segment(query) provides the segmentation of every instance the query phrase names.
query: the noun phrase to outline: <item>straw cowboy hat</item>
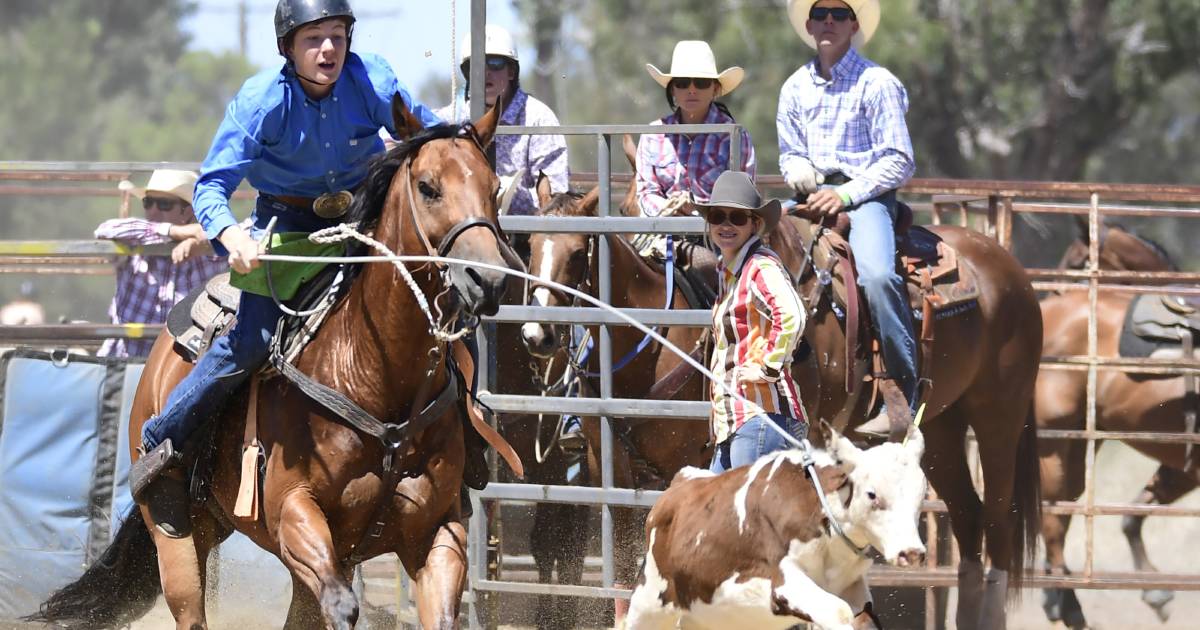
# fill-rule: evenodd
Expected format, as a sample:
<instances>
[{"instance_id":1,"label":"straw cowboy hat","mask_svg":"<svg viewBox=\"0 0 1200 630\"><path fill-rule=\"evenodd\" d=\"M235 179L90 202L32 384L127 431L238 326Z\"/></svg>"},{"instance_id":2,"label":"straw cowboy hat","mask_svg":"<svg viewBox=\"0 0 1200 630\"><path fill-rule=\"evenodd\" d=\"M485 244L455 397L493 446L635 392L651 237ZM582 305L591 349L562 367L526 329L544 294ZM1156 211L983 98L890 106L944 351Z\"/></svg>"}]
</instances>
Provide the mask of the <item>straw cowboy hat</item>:
<instances>
[{"instance_id":1,"label":"straw cowboy hat","mask_svg":"<svg viewBox=\"0 0 1200 630\"><path fill-rule=\"evenodd\" d=\"M721 85L721 95L727 95L738 87L744 78L745 72L741 67L734 66L718 73L714 55L711 48L707 42L695 40L685 40L677 43L674 49L670 72L665 74L652 64L646 64L646 68L651 77L663 87L667 87L674 77L714 79Z\"/></svg>"},{"instance_id":2,"label":"straw cowboy hat","mask_svg":"<svg viewBox=\"0 0 1200 630\"><path fill-rule=\"evenodd\" d=\"M721 174L714 184L710 200L706 203L695 203L694 208L703 216L707 217L708 211L715 208L732 208L750 211L764 221L764 228L762 234L770 233L780 221L782 211L780 202L775 198L764 203L754 183L745 172L728 170Z\"/></svg>"},{"instance_id":3,"label":"straw cowboy hat","mask_svg":"<svg viewBox=\"0 0 1200 630\"><path fill-rule=\"evenodd\" d=\"M852 37L852 46L861 49L872 38L879 24L881 13L879 0L840 0L854 11L860 30ZM788 13L793 27L805 43L816 51L817 45L815 39L807 32L806 25L810 9L818 0L789 0Z\"/></svg>"},{"instance_id":4,"label":"straw cowboy hat","mask_svg":"<svg viewBox=\"0 0 1200 630\"><path fill-rule=\"evenodd\" d=\"M165 169L156 169L152 174L148 183L143 189L138 187L128 180L122 180L118 185L119 190L129 193L139 198L143 198L147 192L163 193L177 197L188 204L192 204L193 192L199 177L194 171Z\"/></svg>"}]
</instances>

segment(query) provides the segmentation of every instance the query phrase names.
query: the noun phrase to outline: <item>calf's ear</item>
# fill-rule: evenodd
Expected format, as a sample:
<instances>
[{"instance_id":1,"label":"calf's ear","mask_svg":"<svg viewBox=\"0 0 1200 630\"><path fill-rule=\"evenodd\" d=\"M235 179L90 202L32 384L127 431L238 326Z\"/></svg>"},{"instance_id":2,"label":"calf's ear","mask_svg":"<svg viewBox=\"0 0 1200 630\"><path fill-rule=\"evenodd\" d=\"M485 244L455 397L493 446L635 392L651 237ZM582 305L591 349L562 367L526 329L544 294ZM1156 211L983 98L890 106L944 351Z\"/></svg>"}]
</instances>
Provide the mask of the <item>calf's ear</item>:
<instances>
[{"instance_id":1,"label":"calf's ear","mask_svg":"<svg viewBox=\"0 0 1200 630\"><path fill-rule=\"evenodd\" d=\"M836 460L841 463L846 472L851 472L856 466L862 455L862 451L855 446L849 439L839 435L834 438L832 454Z\"/></svg>"},{"instance_id":2,"label":"calf's ear","mask_svg":"<svg viewBox=\"0 0 1200 630\"><path fill-rule=\"evenodd\" d=\"M914 425L909 428L907 436L905 439L905 448L918 462L922 458L925 445L923 434L917 426Z\"/></svg>"}]
</instances>

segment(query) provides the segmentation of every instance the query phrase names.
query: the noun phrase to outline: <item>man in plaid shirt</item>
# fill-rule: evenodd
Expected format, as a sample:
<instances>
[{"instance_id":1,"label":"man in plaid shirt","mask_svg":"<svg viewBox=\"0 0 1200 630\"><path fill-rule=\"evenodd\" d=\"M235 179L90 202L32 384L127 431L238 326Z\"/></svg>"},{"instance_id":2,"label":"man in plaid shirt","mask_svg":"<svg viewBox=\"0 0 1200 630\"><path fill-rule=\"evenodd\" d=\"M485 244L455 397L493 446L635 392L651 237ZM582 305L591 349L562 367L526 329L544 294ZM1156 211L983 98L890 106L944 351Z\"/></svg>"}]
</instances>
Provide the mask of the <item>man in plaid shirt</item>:
<instances>
[{"instance_id":1,"label":"man in plaid shirt","mask_svg":"<svg viewBox=\"0 0 1200 630\"><path fill-rule=\"evenodd\" d=\"M147 324L164 324L171 308L194 288L227 269L224 259L214 255L201 227L196 221L190 201L197 176L194 172L160 169L155 171L145 189L137 189L128 181L121 182L120 188L141 198L146 218L109 219L95 229L95 238L116 241L126 245L140 246L177 241L170 256L146 256L139 254L123 257L117 268L117 288L109 309L112 324L138 323ZM154 337L134 339L107 339L98 352L98 356L143 357L149 354Z\"/></svg>"},{"instance_id":2,"label":"man in plaid shirt","mask_svg":"<svg viewBox=\"0 0 1200 630\"><path fill-rule=\"evenodd\" d=\"M782 86L777 116L781 174L797 194L806 196L810 208L830 215L848 211L851 227L849 238L859 283L865 291L887 370L912 406L917 401L916 350L912 318L903 279L895 272L895 193L914 173L913 149L905 120L908 103L906 90L893 74L860 55L857 49L867 42L879 24L879 0L790 0L789 16L800 37L818 52L816 57L796 71ZM883 414L860 431L888 426Z\"/></svg>"}]
</instances>

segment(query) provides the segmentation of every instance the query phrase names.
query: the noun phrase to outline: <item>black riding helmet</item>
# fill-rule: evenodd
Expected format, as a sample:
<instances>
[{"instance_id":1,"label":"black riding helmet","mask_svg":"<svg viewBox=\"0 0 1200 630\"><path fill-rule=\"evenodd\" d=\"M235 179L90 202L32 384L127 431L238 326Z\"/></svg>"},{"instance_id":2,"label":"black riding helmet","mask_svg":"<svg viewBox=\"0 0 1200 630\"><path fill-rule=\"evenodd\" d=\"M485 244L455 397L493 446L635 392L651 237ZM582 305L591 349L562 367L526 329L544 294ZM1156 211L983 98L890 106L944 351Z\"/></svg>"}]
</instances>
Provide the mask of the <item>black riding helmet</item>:
<instances>
[{"instance_id":1,"label":"black riding helmet","mask_svg":"<svg viewBox=\"0 0 1200 630\"><path fill-rule=\"evenodd\" d=\"M284 43L296 29L311 23L334 17L344 18L347 23L347 40L350 41L355 18L349 0L279 0L276 7L274 24L279 53L286 57Z\"/></svg>"}]
</instances>

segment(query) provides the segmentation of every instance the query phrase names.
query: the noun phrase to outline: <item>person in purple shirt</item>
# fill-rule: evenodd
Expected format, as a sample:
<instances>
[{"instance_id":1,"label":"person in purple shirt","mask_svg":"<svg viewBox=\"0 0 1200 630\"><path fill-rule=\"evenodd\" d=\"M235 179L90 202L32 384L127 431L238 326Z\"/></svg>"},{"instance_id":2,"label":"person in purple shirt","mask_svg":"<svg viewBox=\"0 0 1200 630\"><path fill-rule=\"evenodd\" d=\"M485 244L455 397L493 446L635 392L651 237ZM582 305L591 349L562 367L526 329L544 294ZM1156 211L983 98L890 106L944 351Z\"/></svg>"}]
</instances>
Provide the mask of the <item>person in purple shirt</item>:
<instances>
[{"instance_id":1,"label":"person in purple shirt","mask_svg":"<svg viewBox=\"0 0 1200 630\"><path fill-rule=\"evenodd\" d=\"M547 176L552 194L568 192L569 177L567 145L562 135L497 135L494 141L495 169L506 185L517 186L507 213L514 215L530 215L538 213L538 199L535 187L540 174ZM502 103L501 126L559 126L559 120L549 106L524 91L520 84L520 63L514 39L506 29L490 24L485 27L485 75L484 96L487 107L492 108L498 99ZM436 111L437 116L450 122L464 122L469 120L470 100L458 100ZM464 89L464 96L470 93L469 71L471 37L469 33L461 43L460 69L467 82ZM518 252L524 249L523 243L518 243ZM527 237L513 240L527 241ZM518 179L511 184L506 180Z\"/></svg>"},{"instance_id":2,"label":"person in purple shirt","mask_svg":"<svg viewBox=\"0 0 1200 630\"><path fill-rule=\"evenodd\" d=\"M859 285L863 288L881 344L885 368L913 408L918 400L915 333L904 280L895 270L896 243L895 236L896 192L915 172L912 144L905 119L909 96L900 81L889 71L862 56L857 50L871 38L880 22L879 0L790 0L789 15L794 29L817 54L785 81L780 93L777 120L781 175L798 195L806 195L809 208L831 215L846 211L851 227L849 238ZM883 413L855 430L861 433L886 434L890 423Z\"/></svg>"},{"instance_id":3,"label":"person in purple shirt","mask_svg":"<svg viewBox=\"0 0 1200 630\"><path fill-rule=\"evenodd\" d=\"M246 273L259 266L259 237L273 218L278 232L310 232L336 225L347 207L349 194L365 178L369 159L384 150L379 128L395 133L391 112L392 97L400 98L427 127L442 123L433 112L412 98L382 57L349 53L355 18L348 0L280 0L276 6L275 27L278 50L286 61L279 69L263 72L247 80L228 107L201 170L194 197L195 213L214 249L238 272ZM190 534L187 477L180 464L183 444L267 358L271 337L282 314L273 299L243 291L235 325L228 335L218 338L189 374L173 390L162 413L144 424L140 457L130 469L130 487L135 500L147 506L157 530L172 538ZM249 233L240 227L229 206L230 195L246 179L259 193Z\"/></svg>"},{"instance_id":4,"label":"person in purple shirt","mask_svg":"<svg viewBox=\"0 0 1200 630\"><path fill-rule=\"evenodd\" d=\"M137 254L122 257L116 268L116 292L108 310L112 324L164 324L171 308L192 290L228 268L225 259L214 255L202 228L196 221L191 202L194 187L198 177L194 171L165 169L156 169L145 188L138 188L127 180L120 182L119 188L141 199L146 218L117 218L104 221L94 231L95 238L136 246L176 242L170 256L148 256ZM156 339L150 337L134 339L114 338L106 339L96 355L116 357L146 357Z\"/></svg>"}]
</instances>

